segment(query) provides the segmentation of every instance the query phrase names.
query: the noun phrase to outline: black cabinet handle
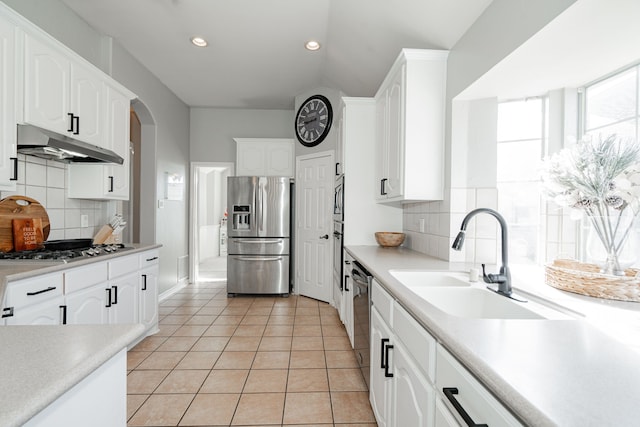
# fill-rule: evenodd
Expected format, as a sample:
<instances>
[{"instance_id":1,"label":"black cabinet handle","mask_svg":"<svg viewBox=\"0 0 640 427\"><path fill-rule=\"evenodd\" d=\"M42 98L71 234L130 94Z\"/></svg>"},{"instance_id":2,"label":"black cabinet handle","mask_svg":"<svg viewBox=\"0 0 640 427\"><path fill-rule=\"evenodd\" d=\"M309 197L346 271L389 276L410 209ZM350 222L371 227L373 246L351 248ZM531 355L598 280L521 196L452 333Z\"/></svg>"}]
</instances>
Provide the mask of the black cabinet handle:
<instances>
[{"instance_id":1,"label":"black cabinet handle","mask_svg":"<svg viewBox=\"0 0 640 427\"><path fill-rule=\"evenodd\" d=\"M108 192L113 192L114 190L114 177L112 176L110 176L108 177L109 181L109 188Z\"/></svg>"},{"instance_id":2,"label":"black cabinet handle","mask_svg":"<svg viewBox=\"0 0 640 427\"><path fill-rule=\"evenodd\" d=\"M349 275L345 275L344 278L344 291L349 292L349 290L347 286L348 284L348 280L350 276Z\"/></svg>"},{"instance_id":3,"label":"black cabinet handle","mask_svg":"<svg viewBox=\"0 0 640 427\"><path fill-rule=\"evenodd\" d=\"M67 307L66 305L63 305L59 306L61 310L62 325L66 325L67 323Z\"/></svg>"},{"instance_id":4,"label":"black cabinet handle","mask_svg":"<svg viewBox=\"0 0 640 427\"><path fill-rule=\"evenodd\" d=\"M14 307L7 307L3 309L3 312L1 318L4 318L13 317L14 313Z\"/></svg>"},{"instance_id":5,"label":"black cabinet handle","mask_svg":"<svg viewBox=\"0 0 640 427\"><path fill-rule=\"evenodd\" d=\"M114 296L112 304L115 305L118 303L118 287L116 286L112 286L113 291L112 295Z\"/></svg>"},{"instance_id":6,"label":"black cabinet handle","mask_svg":"<svg viewBox=\"0 0 640 427\"><path fill-rule=\"evenodd\" d=\"M339 176L339 167L340 163L338 162L336 163L335 164L335 175L338 176Z\"/></svg>"},{"instance_id":7,"label":"black cabinet handle","mask_svg":"<svg viewBox=\"0 0 640 427\"><path fill-rule=\"evenodd\" d=\"M381 183L380 194L382 195L386 195L387 193L385 188L385 184L388 179L386 178L382 179L381 178Z\"/></svg>"},{"instance_id":8,"label":"black cabinet handle","mask_svg":"<svg viewBox=\"0 0 640 427\"><path fill-rule=\"evenodd\" d=\"M447 398L454 407L458 413L466 423L468 427L488 427L488 424L479 424L475 423L462 406L457 400L454 395L458 394L458 389L454 387L448 388L446 387L442 389L444 393Z\"/></svg>"},{"instance_id":9,"label":"black cabinet handle","mask_svg":"<svg viewBox=\"0 0 640 427\"><path fill-rule=\"evenodd\" d=\"M73 132L74 130L74 117L75 117L73 113L68 113L69 118L70 116L69 123L69 127L68 132Z\"/></svg>"},{"instance_id":10,"label":"black cabinet handle","mask_svg":"<svg viewBox=\"0 0 640 427\"><path fill-rule=\"evenodd\" d=\"M143 282L142 290L145 291L147 290L147 276L146 274L142 274Z\"/></svg>"},{"instance_id":11,"label":"black cabinet handle","mask_svg":"<svg viewBox=\"0 0 640 427\"><path fill-rule=\"evenodd\" d=\"M26 296L32 296L48 292L56 289L55 285L38 291L31 292L27 292Z\"/></svg>"},{"instance_id":12,"label":"black cabinet handle","mask_svg":"<svg viewBox=\"0 0 640 427\"><path fill-rule=\"evenodd\" d=\"M394 346L389 344L385 346L385 364L384 371L385 377L389 378L394 377L394 374L389 372L389 350L394 348Z\"/></svg>"},{"instance_id":13,"label":"black cabinet handle","mask_svg":"<svg viewBox=\"0 0 640 427\"><path fill-rule=\"evenodd\" d=\"M111 296L112 290L111 288L107 288L106 290L107 294L107 303L105 307L109 308L112 305L111 300Z\"/></svg>"},{"instance_id":14,"label":"black cabinet handle","mask_svg":"<svg viewBox=\"0 0 640 427\"><path fill-rule=\"evenodd\" d=\"M381 339L381 348L380 352L381 364L380 368L383 369L385 369L386 365L385 354L385 344L389 342L389 340L388 338L385 338Z\"/></svg>"},{"instance_id":15,"label":"black cabinet handle","mask_svg":"<svg viewBox=\"0 0 640 427\"><path fill-rule=\"evenodd\" d=\"M147 262L153 261L158 259L158 256L154 256L154 257L146 259Z\"/></svg>"},{"instance_id":16,"label":"black cabinet handle","mask_svg":"<svg viewBox=\"0 0 640 427\"><path fill-rule=\"evenodd\" d=\"M17 181L18 179L18 158L16 157L10 157L10 160L13 161L13 177L10 178L10 181Z\"/></svg>"},{"instance_id":17,"label":"black cabinet handle","mask_svg":"<svg viewBox=\"0 0 640 427\"><path fill-rule=\"evenodd\" d=\"M76 116L71 120L75 120L75 129L73 133L74 135L78 135L79 133L79 116Z\"/></svg>"},{"instance_id":18,"label":"black cabinet handle","mask_svg":"<svg viewBox=\"0 0 640 427\"><path fill-rule=\"evenodd\" d=\"M352 263L348 260L346 260L344 261L346 265L350 265Z\"/></svg>"}]
</instances>

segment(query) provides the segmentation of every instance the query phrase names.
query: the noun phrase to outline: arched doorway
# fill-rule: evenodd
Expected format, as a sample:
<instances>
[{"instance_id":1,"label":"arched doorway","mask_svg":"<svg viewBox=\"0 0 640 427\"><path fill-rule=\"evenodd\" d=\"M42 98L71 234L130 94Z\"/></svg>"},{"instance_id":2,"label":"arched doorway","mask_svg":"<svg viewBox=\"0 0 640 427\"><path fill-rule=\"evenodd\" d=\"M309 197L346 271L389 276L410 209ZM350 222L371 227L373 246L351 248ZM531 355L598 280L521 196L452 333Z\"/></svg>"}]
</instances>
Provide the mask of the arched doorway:
<instances>
[{"instance_id":1,"label":"arched doorway","mask_svg":"<svg viewBox=\"0 0 640 427\"><path fill-rule=\"evenodd\" d=\"M133 115L131 123L133 153L131 163L130 200L122 210L128 214L130 227L129 233L130 241L138 243L149 244L156 244L156 211L155 207L156 193L156 151L157 147L156 140L156 123L150 111L139 98L132 102L131 107Z\"/></svg>"}]
</instances>

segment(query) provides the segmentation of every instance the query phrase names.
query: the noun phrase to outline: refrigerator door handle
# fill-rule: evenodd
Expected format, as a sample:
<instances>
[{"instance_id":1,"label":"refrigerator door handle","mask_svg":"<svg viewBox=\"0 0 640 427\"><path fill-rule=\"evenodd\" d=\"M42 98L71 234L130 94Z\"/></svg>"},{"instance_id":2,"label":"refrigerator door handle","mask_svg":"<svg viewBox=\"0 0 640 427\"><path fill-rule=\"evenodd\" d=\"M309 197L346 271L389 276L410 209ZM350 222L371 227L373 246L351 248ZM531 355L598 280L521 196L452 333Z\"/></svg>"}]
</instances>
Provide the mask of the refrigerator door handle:
<instances>
[{"instance_id":1,"label":"refrigerator door handle","mask_svg":"<svg viewBox=\"0 0 640 427\"><path fill-rule=\"evenodd\" d=\"M266 257L256 256L249 256L245 257L236 257L235 259L242 261L249 261L253 262L258 261L282 261L283 257L278 256L274 257L264 256Z\"/></svg>"},{"instance_id":2,"label":"refrigerator door handle","mask_svg":"<svg viewBox=\"0 0 640 427\"><path fill-rule=\"evenodd\" d=\"M258 180L258 185L257 198L258 196L257 204L259 207L259 212L257 218L257 223L258 235L262 235L264 232L264 218L267 213L265 212L264 207L264 201L266 198L266 191L265 187L266 185L266 181L264 177L260 177Z\"/></svg>"},{"instance_id":3,"label":"refrigerator door handle","mask_svg":"<svg viewBox=\"0 0 640 427\"><path fill-rule=\"evenodd\" d=\"M282 239L249 239L243 240L235 239L236 244L237 243L248 244L280 244L284 242L284 240Z\"/></svg>"}]
</instances>

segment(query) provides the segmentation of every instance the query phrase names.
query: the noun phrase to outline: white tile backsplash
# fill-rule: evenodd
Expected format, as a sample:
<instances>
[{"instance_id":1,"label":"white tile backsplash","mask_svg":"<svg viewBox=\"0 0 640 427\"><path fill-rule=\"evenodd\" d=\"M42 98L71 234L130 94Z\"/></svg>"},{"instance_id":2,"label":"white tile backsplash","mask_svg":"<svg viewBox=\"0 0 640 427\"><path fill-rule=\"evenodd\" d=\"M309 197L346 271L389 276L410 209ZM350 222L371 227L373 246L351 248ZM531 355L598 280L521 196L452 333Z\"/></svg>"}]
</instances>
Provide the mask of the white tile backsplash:
<instances>
[{"instance_id":1,"label":"white tile backsplash","mask_svg":"<svg viewBox=\"0 0 640 427\"><path fill-rule=\"evenodd\" d=\"M46 209L51 226L51 231L47 240L78 238L91 238L115 211L115 202L67 198L67 181L66 164L52 161L48 161L31 156L18 155L18 179L16 191L4 191L0 192L2 198L15 194L30 197L40 202ZM80 228L80 215L87 215L89 220L89 227Z\"/></svg>"},{"instance_id":2,"label":"white tile backsplash","mask_svg":"<svg viewBox=\"0 0 640 427\"><path fill-rule=\"evenodd\" d=\"M45 187L47 184L47 168L45 165L28 162L25 162L25 184L29 186L38 186Z\"/></svg>"},{"instance_id":3,"label":"white tile backsplash","mask_svg":"<svg viewBox=\"0 0 640 427\"><path fill-rule=\"evenodd\" d=\"M453 262L464 262L478 265L482 263L498 265L500 240L498 222L489 215L480 215L473 218L468 224L465 243L461 251L451 250L451 244L459 231L463 219L469 211L481 207L497 209L498 197L497 189L489 188L456 188L444 193L450 198L436 202L411 203L404 206L403 231L411 235L405 246L428 255ZM578 259L577 241L579 237L577 222L571 219L569 212L565 212L553 203L543 203L541 207L541 224L546 237L546 244L541 250L541 262L548 262L560 256ZM425 218L425 231L421 234L418 223L419 218Z\"/></svg>"},{"instance_id":4,"label":"white tile backsplash","mask_svg":"<svg viewBox=\"0 0 640 427\"><path fill-rule=\"evenodd\" d=\"M65 169L56 167L47 167L47 186L50 187L62 189L65 188Z\"/></svg>"}]
</instances>

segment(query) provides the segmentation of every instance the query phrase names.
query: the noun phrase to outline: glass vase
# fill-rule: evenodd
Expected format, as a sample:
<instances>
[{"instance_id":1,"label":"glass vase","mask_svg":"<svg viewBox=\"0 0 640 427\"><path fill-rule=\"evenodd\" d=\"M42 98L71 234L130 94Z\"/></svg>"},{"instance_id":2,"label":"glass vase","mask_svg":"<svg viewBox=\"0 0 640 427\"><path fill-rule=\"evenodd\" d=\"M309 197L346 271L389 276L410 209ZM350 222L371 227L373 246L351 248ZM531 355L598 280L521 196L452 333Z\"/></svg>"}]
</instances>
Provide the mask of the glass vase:
<instances>
[{"instance_id":1,"label":"glass vase","mask_svg":"<svg viewBox=\"0 0 640 427\"><path fill-rule=\"evenodd\" d=\"M624 275L624 270L632 265L637 261L638 251L638 224L637 217L630 208L620 211L612 209L605 216L589 216L585 222L587 226L586 254L587 260L600 266L600 272L609 275Z\"/></svg>"}]
</instances>

